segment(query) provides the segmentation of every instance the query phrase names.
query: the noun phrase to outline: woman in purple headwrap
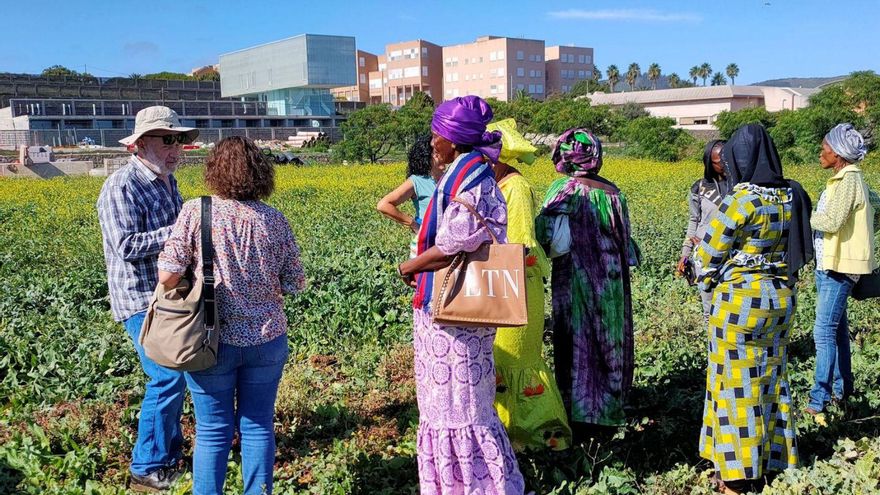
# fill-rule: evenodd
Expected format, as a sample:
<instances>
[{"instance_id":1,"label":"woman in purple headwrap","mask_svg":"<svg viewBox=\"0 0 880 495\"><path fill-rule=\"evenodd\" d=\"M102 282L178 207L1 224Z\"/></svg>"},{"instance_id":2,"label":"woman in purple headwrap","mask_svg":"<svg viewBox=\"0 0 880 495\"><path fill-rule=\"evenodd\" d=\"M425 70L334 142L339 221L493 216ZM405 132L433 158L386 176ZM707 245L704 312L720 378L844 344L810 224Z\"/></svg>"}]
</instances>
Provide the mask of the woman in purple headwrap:
<instances>
[{"instance_id":1,"label":"woman in purple headwrap","mask_svg":"<svg viewBox=\"0 0 880 495\"><path fill-rule=\"evenodd\" d=\"M417 437L420 490L423 495L448 494L523 494L524 482L506 433L493 406L495 391L495 371L493 355L495 328L464 328L434 323L431 312L432 290L434 271L448 265L457 253L474 251L484 243L490 242L490 233L466 207L451 200L457 198L473 206L501 242L506 242L507 211L505 203L486 158L497 161L501 148L501 133L486 133L486 125L492 120L492 110L485 101L473 95L444 102L436 109L432 122L434 159L439 164L447 164L447 171L441 179L424 215L417 242L417 256L399 266L398 271L405 282L417 289L414 299L414 330L415 372L419 413L419 427Z\"/></svg>"},{"instance_id":2,"label":"woman in purple headwrap","mask_svg":"<svg viewBox=\"0 0 880 495\"><path fill-rule=\"evenodd\" d=\"M630 284L630 267L639 264L638 248L632 240L626 198L614 184L598 175L603 160L600 140L586 129L570 129L561 135L554 148L552 159L557 171L565 175L552 183L546 195L543 208L536 222L536 234L539 242L545 246L553 259L552 278L553 337L556 375L574 434L582 437L588 433L587 425L619 425L625 422L624 404L633 379L634 352Z\"/></svg>"}]
</instances>

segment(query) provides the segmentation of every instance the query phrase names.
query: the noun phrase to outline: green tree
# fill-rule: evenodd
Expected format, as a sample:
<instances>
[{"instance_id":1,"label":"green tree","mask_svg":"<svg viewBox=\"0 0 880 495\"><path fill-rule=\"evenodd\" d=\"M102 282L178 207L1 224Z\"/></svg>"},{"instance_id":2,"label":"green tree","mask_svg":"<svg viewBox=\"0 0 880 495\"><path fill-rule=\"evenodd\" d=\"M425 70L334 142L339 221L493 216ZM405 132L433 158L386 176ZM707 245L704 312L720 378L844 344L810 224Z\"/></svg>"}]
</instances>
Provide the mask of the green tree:
<instances>
[{"instance_id":1,"label":"green tree","mask_svg":"<svg viewBox=\"0 0 880 495\"><path fill-rule=\"evenodd\" d=\"M607 88L603 85L593 79L584 79L586 80L581 80L574 84L568 94L572 97L583 96L591 93L600 92L606 92Z\"/></svg>"},{"instance_id":2,"label":"green tree","mask_svg":"<svg viewBox=\"0 0 880 495\"><path fill-rule=\"evenodd\" d=\"M598 85L599 84L602 77L602 73L601 69L597 66L594 65L594 68L590 80L594 82Z\"/></svg>"},{"instance_id":3,"label":"green tree","mask_svg":"<svg viewBox=\"0 0 880 495\"><path fill-rule=\"evenodd\" d=\"M194 78L197 80L202 81L220 81L220 74L217 72L209 72Z\"/></svg>"},{"instance_id":4,"label":"green tree","mask_svg":"<svg viewBox=\"0 0 880 495\"><path fill-rule=\"evenodd\" d=\"M165 71L157 73L147 74L143 76L143 79L154 80L195 80L193 77L187 74Z\"/></svg>"},{"instance_id":5,"label":"green tree","mask_svg":"<svg viewBox=\"0 0 880 495\"><path fill-rule=\"evenodd\" d=\"M736 63L730 63L726 68L726 74L730 79L731 85L735 85L735 78L739 76L740 69Z\"/></svg>"},{"instance_id":6,"label":"green tree","mask_svg":"<svg viewBox=\"0 0 880 495\"><path fill-rule=\"evenodd\" d=\"M615 92L615 86L617 82L619 82L620 73L618 67L612 64L607 67L606 73L607 79L611 93Z\"/></svg>"},{"instance_id":7,"label":"green tree","mask_svg":"<svg viewBox=\"0 0 880 495\"><path fill-rule=\"evenodd\" d=\"M612 111L626 121L631 121L638 118L650 116L650 113L641 104L634 102L627 102Z\"/></svg>"},{"instance_id":8,"label":"green tree","mask_svg":"<svg viewBox=\"0 0 880 495\"><path fill-rule=\"evenodd\" d=\"M389 104L379 104L365 107L350 114L345 122L340 126L343 138L333 149L336 158L340 160L367 161L374 163L388 154L398 142L399 130L396 115Z\"/></svg>"},{"instance_id":9,"label":"green tree","mask_svg":"<svg viewBox=\"0 0 880 495\"><path fill-rule=\"evenodd\" d=\"M740 127L746 124L755 123L760 124L770 130L776 123L776 116L767 111L764 106L757 106L734 111L722 111L716 119L715 125L718 129L722 139L727 139Z\"/></svg>"},{"instance_id":10,"label":"green tree","mask_svg":"<svg viewBox=\"0 0 880 495\"><path fill-rule=\"evenodd\" d=\"M661 75L661 67L656 63L652 63L649 67L647 71L647 77L651 83L651 89L656 91L656 83Z\"/></svg>"},{"instance_id":11,"label":"green tree","mask_svg":"<svg viewBox=\"0 0 880 495\"><path fill-rule=\"evenodd\" d=\"M671 73L667 78L668 85L672 88L678 88L681 82L681 80L678 74L676 73Z\"/></svg>"},{"instance_id":12,"label":"green tree","mask_svg":"<svg viewBox=\"0 0 880 495\"><path fill-rule=\"evenodd\" d=\"M136 80L142 79L143 77L141 74L137 73L131 73L128 77L129 79Z\"/></svg>"},{"instance_id":13,"label":"green tree","mask_svg":"<svg viewBox=\"0 0 880 495\"><path fill-rule=\"evenodd\" d=\"M689 77L692 79L694 87L697 83L697 79L699 78L701 70L699 66L693 66L689 71Z\"/></svg>"},{"instance_id":14,"label":"green tree","mask_svg":"<svg viewBox=\"0 0 880 495\"><path fill-rule=\"evenodd\" d=\"M641 74L641 69L638 63L634 63L636 62L630 64L626 73L625 78L628 84L630 85L631 91L635 91L635 84L638 78Z\"/></svg>"},{"instance_id":15,"label":"green tree","mask_svg":"<svg viewBox=\"0 0 880 495\"><path fill-rule=\"evenodd\" d=\"M400 138L407 148L419 136L430 133L430 123L435 108L435 104L432 98L424 92L416 92L400 109L395 112L395 117L397 121L397 131Z\"/></svg>"},{"instance_id":16,"label":"green tree","mask_svg":"<svg viewBox=\"0 0 880 495\"><path fill-rule=\"evenodd\" d=\"M704 62L703 64L699 66L699 75L703 80L703 86L706 86L707 79L711 76L713 72L711 66L708 62Z\"/></svg>"},{"instance_id":17,"label":"green tree","mask_svg":"<svg viewBox=\"0 0 880 495\"><path fill-rule=\"evenodd\" d=\"M687 154L688 148L694 144L695 139L682 129L673 127L675 123L673 118L640 117L628 123L623 129L621 134L626 144L625 153L636 157L671 162L681 160Z\"/></svg>"},{"instance_id":18,"label":"green tree","mask_svg":"<svg viewBox=\"0 0 880 495\"><path fill-rule=\"evenodd\" d=\"M713 76L712 75L711 84L713 86L718 86L725 85L727 81L723 74L719 72L715 72Z\"/></svg>"},{"instance_id":19,"label":"green tree","mask_svg":"<svg viewBox=\"0 0 880 495\"><path fill-rule=\"evenodd\" d=\"M528 128L531 132L559 134L572 127L587 127L597 134L608 135L613 131L613 120L610 110L607 106L592 106L587 98L574 99L567 96L561 96L548 99L537 105L536 110Z\"/></svg>"},{"instance_id":20,"label":"green tree","mask_svg":"<svg viewBox=\"0 0 880 495\"><path fill-rule=\"evenodd\" d=\"M41 77L78 77L82 75L78 72L61 65L54 65L44 69L41 73Z\"/></svg>"}]
</instances>

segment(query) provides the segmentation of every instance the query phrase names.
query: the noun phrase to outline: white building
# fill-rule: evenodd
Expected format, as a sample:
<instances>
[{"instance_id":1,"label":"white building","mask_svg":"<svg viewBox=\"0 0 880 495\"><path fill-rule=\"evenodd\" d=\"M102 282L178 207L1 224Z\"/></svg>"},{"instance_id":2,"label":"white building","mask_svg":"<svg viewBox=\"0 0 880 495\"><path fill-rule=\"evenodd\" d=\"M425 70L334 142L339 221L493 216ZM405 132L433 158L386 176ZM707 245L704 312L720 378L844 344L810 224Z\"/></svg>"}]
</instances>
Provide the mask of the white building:
<instances>
[{"instance_id":1,"label":"white building","mask_svg":"<svg viewBox=\"0 0 880 495\"><path fill-rule=\"evenodd\" d=\"M619 106L632 102L643 106L652 116L674 118L678 127L694 130L714 130L716 117L723 111L734 111L751 107L764 106L770 113L785 109L794 110L808 106L810 96L819 90L812 88L790 88L763 86L738 86L725 85L614 93L594 93L588 96L593 105Z\"/></svg>"}]
</instances>

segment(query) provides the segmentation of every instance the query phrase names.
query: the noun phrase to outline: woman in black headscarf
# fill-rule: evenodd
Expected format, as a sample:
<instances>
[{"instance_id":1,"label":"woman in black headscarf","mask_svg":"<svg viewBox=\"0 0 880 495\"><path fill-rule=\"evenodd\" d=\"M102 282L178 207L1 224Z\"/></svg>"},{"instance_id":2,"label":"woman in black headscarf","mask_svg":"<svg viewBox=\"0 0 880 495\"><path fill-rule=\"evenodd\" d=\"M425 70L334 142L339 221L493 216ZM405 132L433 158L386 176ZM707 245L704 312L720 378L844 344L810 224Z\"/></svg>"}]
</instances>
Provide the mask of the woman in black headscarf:
<instances>
[{"instance_id":1,"label":"woman in black headscarf","mask_svg":"<svg viewBox=\"0 0 880 495\"><path fill-rule=\"evenodd\" d=\"M770 472L795 467L798 459L787 372L787 347L796 307L795 273L812 257L809 226L810 200L798 183L784 179L779 157L771 138L763 127L753 124L741 127L723 147L721 155L732 190L724 200L698 249L697 256L703 267L700 282L702 290L712 290L712 305L708 325L709 348L706 397L700 443L700 455L714 464L717 486L723 493L739 493Z\"/></svg>"},{"instance_id":2,"label":"woman in black headscarf","mask_svg":"<svg viewBox=\"0 0 880 495\"><path fill-rule=\"evenodd\" d=\"M694 283L693 276L699 276L700 267L695 267L691 258L694 249L702 239L711 220L715 215L724 198L730 190L721 158L721 151L726 141L720 140L712 140L706 144L703 157L704 170L703 177L695 181L689 191L689 221L686 234L677 268L678 275L688 277L689 283ZM704 319L704 323L707 321L711 307L711 292L700 291Z\"/></svg>"}]
</instances>

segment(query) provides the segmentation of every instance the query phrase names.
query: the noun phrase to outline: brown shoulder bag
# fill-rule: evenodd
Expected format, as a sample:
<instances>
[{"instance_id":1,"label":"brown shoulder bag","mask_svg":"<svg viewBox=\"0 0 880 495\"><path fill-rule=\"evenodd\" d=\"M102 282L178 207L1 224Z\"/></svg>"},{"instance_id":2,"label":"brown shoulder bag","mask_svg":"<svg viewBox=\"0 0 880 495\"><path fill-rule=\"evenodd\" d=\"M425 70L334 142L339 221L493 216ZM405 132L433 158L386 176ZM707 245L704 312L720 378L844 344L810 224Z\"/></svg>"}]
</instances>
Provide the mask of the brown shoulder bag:
<instances>
[{"instance_id":1,"label":"brown shoulder bag","mask_svg":"<svg viewBox=\"0 0 880 495\"><path fill-rule=\"evenodd\" d=\"M161 366L180 371L200 371L216 365L220 331L215 294L213 270L214 254L211 231L211 197L205 195L201 200L201 221L200 234L202 265L202 275L199 280L190 272L180 280L175 288L167 290L159 283L151 300L140 335L140 342L147 356Z\"/></svg>"},{"instance_id":2,"label":"brown shoulder bag","mask_svg":"<svg viewBox=\"0 0 880 495\"><path fill-rule=\"evenodd\" d=\"M484 219L471 205L456 198L452 200L465 206L487 230L492 240L471 253L463 252L457 254L449 266L435 272L434 277L432 310L434 322L464 327L516 327L528 324L526 285L525 280L525 250L522 244L501 244Z\"/></svg>"}]
</instances>

